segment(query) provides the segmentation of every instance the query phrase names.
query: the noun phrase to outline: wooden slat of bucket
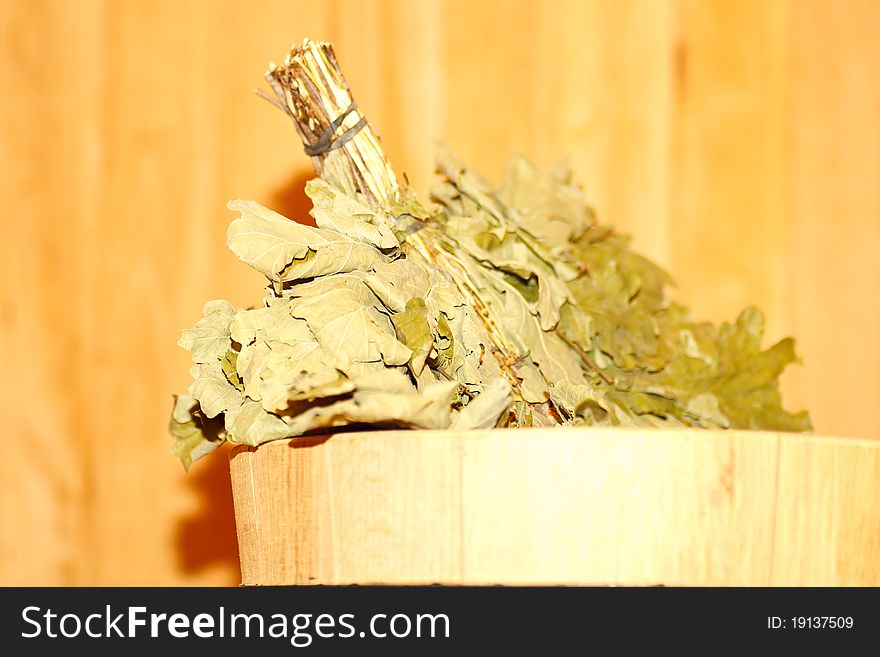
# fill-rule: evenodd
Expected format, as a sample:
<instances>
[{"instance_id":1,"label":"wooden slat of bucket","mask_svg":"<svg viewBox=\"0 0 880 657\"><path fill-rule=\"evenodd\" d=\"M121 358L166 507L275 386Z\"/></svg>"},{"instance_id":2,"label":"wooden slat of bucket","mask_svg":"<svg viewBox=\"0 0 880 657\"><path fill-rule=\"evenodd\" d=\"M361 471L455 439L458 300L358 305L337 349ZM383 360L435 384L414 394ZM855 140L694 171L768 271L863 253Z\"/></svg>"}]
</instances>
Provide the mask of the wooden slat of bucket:
<instances>
[{"instance_id":1,"label":"wooden slat of bucket","mask_svg":"<svg viewBox=\"0 0 880 657\"><path fill-rule=\"evenodd\" d=\"M769 582L769 563L766 553L772 546L774 474L776 437L726 433L577 430L508 435L496 431L472 441L464 435L465 463L464 514L466 523L467 555L464 572L467 581L525 583L579 582L740 584Z\"/></svg>"},{"instance_id":2,"label":"wooden slat of bucket","mask_svg":"<svg viewBox=\"0 0 880 657\"><path fill-rule=\"evenodd\" d=\"M880 585L880 441L815 437L805 441L786 435L780 438L781 444L774 555L773 584L794 586L805 585Z\"/></svg>"},{"instance_id":3,"label":"wooden slat of bucket","mask_svg":"<svg viewBox=\"0 0 880 657\"><path fill-rule=\"evenodd\" d=\"M244 584L367 583L410 584L602 584L760 585L786 584L880 585L880 442L758 432L653 431L613 429L546 430L503 430L466 433L393 431L336 435L329 439L301 439L233 450L231 464Z\"/></svg>"}]
</instances>

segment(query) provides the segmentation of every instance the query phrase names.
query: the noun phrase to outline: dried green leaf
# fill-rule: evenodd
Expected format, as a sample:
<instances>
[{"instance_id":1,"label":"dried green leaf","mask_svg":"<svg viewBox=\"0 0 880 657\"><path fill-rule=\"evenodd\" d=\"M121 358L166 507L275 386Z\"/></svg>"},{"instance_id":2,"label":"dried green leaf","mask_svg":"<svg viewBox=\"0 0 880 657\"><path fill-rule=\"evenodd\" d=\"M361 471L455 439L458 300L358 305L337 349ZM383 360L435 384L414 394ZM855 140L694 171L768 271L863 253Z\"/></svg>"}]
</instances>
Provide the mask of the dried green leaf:
<instances>
[{"instance_id":1,"label":"dried green leaf","mask_svg":"<svg viewBox=\"0 0 880 657\"><path fill-rule=\"evenodd\" d=\"M482 392L468 403L454 418L450 428L455 431L462 431L491 428L495 426L501 416L508 408L512 400L510 387L505 380L499 378L488 384Z\"/></svg>"},{"instance_id":2,"label":"dried green leaf","mask_svg":"<svg viewBox=\"0 0 880 657\"><path fill-rule=\"evenodd\" d=\"M300 225L252 201L236 200L228 202L228 209L239 212L241 216L231 223L227 235L228 246L238 258L277 283L351 271L357 269L367 269L386 261L386 257L375 247L353 239L335 231Z\"/></svg>"},{"instance_id":3,"label":"dried green leaf","mask_svg":"<svg viewBox=\"0 0 880 657\"><path fill-rule=\"evenodd\" d=\"M183 331L178 345L191 352L193 361L197 363L207 363L221 357L230 347L230 337L229 326L235 311L234 307L228 302L223 300L216 300L206 303L203 309L203 317L193 328Z\"/></svg>"},{"instance_id":4,"label":"dried green leaf","mask_svg":"<svg viewBox=\"0 0 880 657\"><path fill-rule=\"evenodd\" d=\"M271 440L287 437L290 433L287 423L279 417L266 411L259 402L246 400L240 406L230 410L226 417L226 427L228 440L233 443L251 445L255 446Z\"/></svg>"},{"instance_id":5,"label":"dried green leaf","mask_svg":"<svg viewBox=\"0 0 880 657\"><path fill-rule=\"evenodd\" d=\"M434 341L432 328L428 320L427 307L424 299L420 297L413 297L407 303L402 313L392 316L391 318L398 339L412 351L410 366L415 375L420 374L430 352Z\"/></svg>"},{"instance_id":6,"label":"dried green leaf","mask_svg":"<svg viewBox=\"0 0 880 657\"><path fill-rule=\"evenodd\" d=\"M225 439L225 433L222 420L208 418L202 413L197 401L190 397L183 395L175 397L169 425L169 432L173 439L172 452L181 462L186 470L190 469L191 464L219 447Z\"/></svg>"},{"instance_id":7,"label":"dried green leaf","mask_svg":"<svg viewBox=\"0 0 880 657\"><path fill-rule=\"evenodd\" d=\"M193 381L188 390L189 394L198 401L203 412L208 418L212 418L227 410L238 406L241 401L241 393L230 383L221 367L220 362L215 360L214 362L194 365L190 370Z\"/></svg>"},{"instance_id":8,"label":"dried green leaf","mask_svg":"<svg viewBox=\"0 0 880 657\"><path fill-rule=\"evenodd\" d=\"M306 193L315 205L311 213L319 228L336 231L356 241L372 245L384 251L396 250L399 246L399 242L392 229L390 221L369 206L362 199L347 196L334 189L322 179L313 179L306 184Z\"/></svg>"},{"instance_id":9,"label":"dried green leaf","mask_svg":"<svg viewBox=\"0 0 880 657\"><path fill-rule=\"evenodd\" d=\"M355 277L320 279L298 286L291 297L291 315L305 321L317 341L326 351L335 354L335 365L344 370L366 363L383 363L389 367L405 365L412 356L412 351L397 339L394 327L388 316L377 307L378 301L375 295L362 281Z\"/></svg>"}]
</instances>

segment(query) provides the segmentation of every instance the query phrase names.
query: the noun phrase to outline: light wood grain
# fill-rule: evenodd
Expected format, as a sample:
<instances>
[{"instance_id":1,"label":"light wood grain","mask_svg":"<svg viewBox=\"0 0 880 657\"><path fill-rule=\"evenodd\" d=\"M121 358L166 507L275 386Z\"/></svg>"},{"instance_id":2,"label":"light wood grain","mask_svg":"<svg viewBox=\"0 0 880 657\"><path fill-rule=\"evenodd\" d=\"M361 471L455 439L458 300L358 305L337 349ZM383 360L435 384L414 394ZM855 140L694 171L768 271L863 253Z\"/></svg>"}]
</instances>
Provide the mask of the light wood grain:
<instances>
[{"instance_id":1,"label":"light wood grain","mask_svg":"<svg viewBox=\"0 0 880 657\"><path fill-rule=\"evenodd\" d=\"M802 442L793 436L782 436L781 442L776 513L773 583L786 586L821 585L877 585L880 580L880 445L877 441L846 441L816 438Z\"/></svg>"},{"instance_id":2,"label":"light wood grain","mask_svg":"<svg viewBox=\"0 0 880 657\"><path fill-rule=\"evenodd\" d=\"M801 585L879 585L880 578L880 443L875 441L734 431L587 429L533 430L471 432L380 432L276 443L230 452L244 584L594 584L734 586Z\"/></svg>"},{"instance_id":3,"label":"light wood grain","mask_svg":"<svg viewBox=\"0 0 880 657\"><path fill-rule=\"evenodd\" d=\"M356 581L368 563L371 581L401 583L416 581L454 581L460 578L461 516L451 511L460 507L461 488L460 445L441 433L414 434L399 432L387 435L390 442L366 440L322 442L306 439L276 453L282 462L260 458L233 459L236 475L233 480L235 498L242 507L239 542L242 553L242 580L253 582L272 581L279 568L294 575L290 583L302 584ZM400 561L403 554L418 555L418 559ZM344 519L337 514L340 507L350 511ZM393 507L399 514L392 517L386 512ZM302 452L315 458L302 458Z\"/></svg>"},{"instance_id":4,"label":"light wood grain","mask_svg":"<svg viewBox=\"0 0 880 657\"><path fill-rule=\"evenodd\" d=\"M347 78L394 164L423 194L431 181L433 142L439 137L493 179L510 151L520 151L544 165L566 156L602 219L632 233L637 248L668 267L679 282L678 295L701 319L732 319L740 307L755 301L767 312L768 341L794 333L805 364L785 376L788 406L810 408L820 433L880 438L880 183L880 4L869 0L667 0L517 2L453 0L328 1L8 0L0 4L0 193L4 200L0 349L5 368L0 405L17 458L0 460L0 584L235 584L239 578L224 458L197 464L187 477L169 455L165 427L171 394L187 388L187 355L175 346L180 329L194 323L205 300L224 297L241 306L258 303L264 282L226 252L227 199L250 197L301 220L308 214L302 188L311 167L287 118L251 94L268 62L306 35L333 41Z\"/></svg>"},{"instance_id":5,"label":"light wood grain","mask_svg":"<svg viewBox=\"0 0 880 657\"><path fill-rule=\"evenodd\" d=\"M693 433L606 431L583 431L494 433L449 437L463 449L464 487L461 500L465 522L466 552L463 581L519 583L573 582L741 584L768 582L767 546L771 543L774 510L765 503L773 497L773 478L763 474L774 470L776 441L739 433L712 435Z\"/></svg>"}]
</instances>

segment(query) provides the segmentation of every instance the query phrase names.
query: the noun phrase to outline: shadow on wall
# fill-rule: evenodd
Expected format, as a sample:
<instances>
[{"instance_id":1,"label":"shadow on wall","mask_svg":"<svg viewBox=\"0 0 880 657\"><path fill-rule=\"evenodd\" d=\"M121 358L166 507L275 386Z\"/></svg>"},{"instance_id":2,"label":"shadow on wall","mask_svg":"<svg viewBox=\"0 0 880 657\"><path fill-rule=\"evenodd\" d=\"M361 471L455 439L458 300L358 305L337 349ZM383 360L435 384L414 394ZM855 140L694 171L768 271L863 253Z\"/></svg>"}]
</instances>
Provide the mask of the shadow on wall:
<instances>
[{"instance_id":1,"label":"shadow on wall","mask_svg":"<svg viewBox=\"0 0 880 657\"><path fill-rule=\"evenodd\" d=\"M177 546L180 569L186 574L196 574L208 568L221 568L229 573L229 584L236 585L241 582L239 559L228 458L229 446L224 446L193 465L187 476L187 485L199 495L199 507L195 514L181 520L177 530Z\"/></svg>"},{"instance_id":2,"label":"shadow on wall","mask_svg":"<svg viewBox=\"0 0 880 657\"><path fill-rule=\"evenodd\" d=\"M229 446L225 446L193 465L187 476L187 485L198 494L199 502L198 511L193 515L182 519L177 529L177 545L180 568L187 574L197 574L208 568L221 568L228 571L230 584L237 584L241 581L238 549L228 459ZM314 219L308 214L312 207L311 200L305 195L305 184L316 176L312 170L300 170L292 173L285 183L271 192L267 205L271 209L299 223L315 226Z\"/></svg>"},{"instance_id":3,"label":"shadow on wall","mask_svg":"<svg viewBox=\"0 0 880 657\"><path fill-rule=\"evenodd\" d=\"M315 226L315 220L308 214L312 207L312 203L305 192L305 186L308 181L316 177L313 169L294 171L284 184L274 190L271 194L268 207L273 210L301 224Z\"/></svg>"}]
</instances>

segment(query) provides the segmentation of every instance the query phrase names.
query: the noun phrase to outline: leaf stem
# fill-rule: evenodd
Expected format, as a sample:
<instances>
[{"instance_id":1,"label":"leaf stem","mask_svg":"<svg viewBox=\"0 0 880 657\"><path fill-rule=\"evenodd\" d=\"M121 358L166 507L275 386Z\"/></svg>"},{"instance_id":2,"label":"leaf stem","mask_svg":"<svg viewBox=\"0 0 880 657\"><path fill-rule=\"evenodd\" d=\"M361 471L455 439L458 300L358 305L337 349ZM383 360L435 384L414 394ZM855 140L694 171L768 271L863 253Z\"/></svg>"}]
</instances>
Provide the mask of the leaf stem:
<instances>
[{"instance_id":1,"label":"leaf stem","mask_svg":"<svg viewBox=\"0 0 880 657\"><path fill-rule=\"evenodd\" d=\"M564 342L574 351L575 351L587 367L605 381L609 385L615 385L615 380L597 366L597 365L582 347L570 339L561 332L557 330L556 332L560 339Z\"/></svg>"}]
</instances>

